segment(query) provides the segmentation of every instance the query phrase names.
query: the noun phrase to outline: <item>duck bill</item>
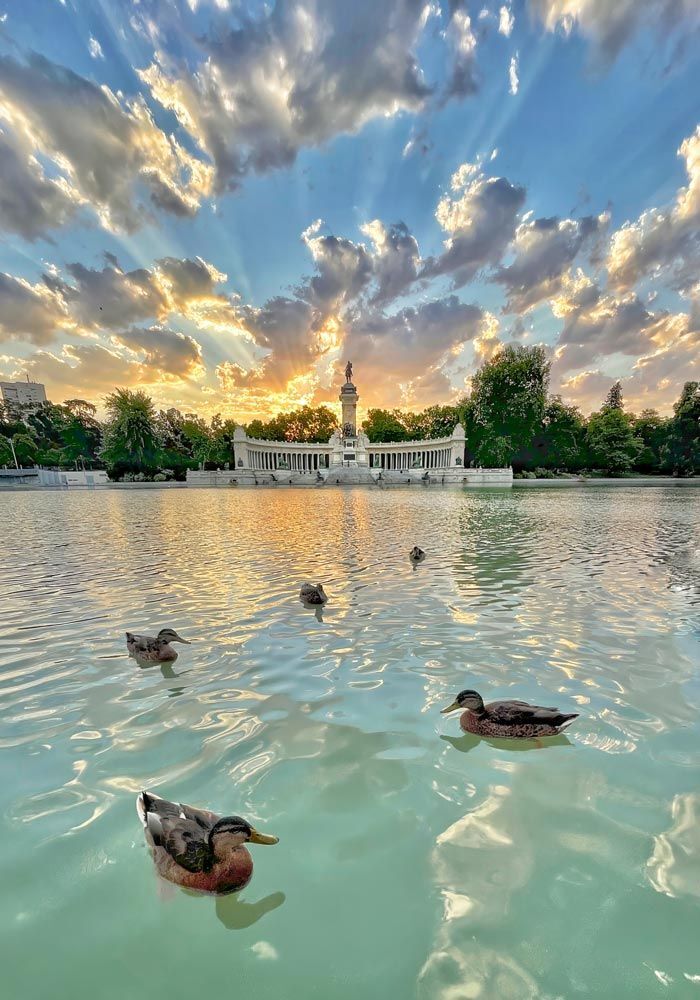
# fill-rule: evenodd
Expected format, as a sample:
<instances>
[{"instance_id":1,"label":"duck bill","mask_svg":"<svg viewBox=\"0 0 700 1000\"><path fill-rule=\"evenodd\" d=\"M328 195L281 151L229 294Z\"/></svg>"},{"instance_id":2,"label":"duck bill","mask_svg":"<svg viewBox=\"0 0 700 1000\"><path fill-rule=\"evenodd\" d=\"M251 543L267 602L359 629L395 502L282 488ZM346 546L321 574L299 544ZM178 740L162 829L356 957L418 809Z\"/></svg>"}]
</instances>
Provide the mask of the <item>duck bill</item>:
<instances>
[{"instance_id":1,"label":"duck bill","mask_svg":"<svg viewBox=\"0 0 700 1000\"><path fill-rule=\"evenodd\" d=\"M441 710L441 714L447 714L459 709L460 705L455 701L445 708Z\"/></svg>"},{"instance_id":2,"label":"duck bill","mask_svg":"<svg viewBox=\"0 0 700 1000\"><path fill-rule=\"evenodd\" d=\"M275 836L265 834L253 829L252 833L250 837L250 842L252 843L264 845L274 845L279 842L279 838Z\"/></svg>"},{"instance_id":3,"label":"duck bill","mask_svg":"<svg viewBox=\"0 0 700 1000\"><path fill-rule=\"evenodd\" d=\"M191 641L185 639L179 636L180 635L176 633L175 640L183 644L192 644Z\"/></svg>"}]
</instances>

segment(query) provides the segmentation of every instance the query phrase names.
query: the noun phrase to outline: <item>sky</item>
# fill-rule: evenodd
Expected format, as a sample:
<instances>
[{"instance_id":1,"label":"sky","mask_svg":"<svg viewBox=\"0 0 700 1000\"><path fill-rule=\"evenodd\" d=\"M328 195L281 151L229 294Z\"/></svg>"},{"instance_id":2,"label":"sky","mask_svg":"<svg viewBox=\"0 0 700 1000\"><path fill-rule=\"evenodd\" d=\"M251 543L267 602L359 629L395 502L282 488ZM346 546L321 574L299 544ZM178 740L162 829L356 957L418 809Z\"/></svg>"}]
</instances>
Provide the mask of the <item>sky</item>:
<instances>
[{"instance_id":1,"label":"sky","mask_svg":"<svg viewBox=\"0 0 700 1000\"><path fill-rule=\"evenodd\" d=\"M0 0L0 379L30 378L46 383L49 399L84 398L99 405L116 385L145 389L159 406L247 420L305 404L336 403L345 362L352 359L361 405L417 409L463 397L475 370L505 343L544 344L552 362L551 389L587 413L598 408L613 380L621 379L628 409L670 412L684 381L700 377L700 0L521 0L485 4L453 0L303 0L260 3L231 0Z\"/></svg>"}]
</instances>

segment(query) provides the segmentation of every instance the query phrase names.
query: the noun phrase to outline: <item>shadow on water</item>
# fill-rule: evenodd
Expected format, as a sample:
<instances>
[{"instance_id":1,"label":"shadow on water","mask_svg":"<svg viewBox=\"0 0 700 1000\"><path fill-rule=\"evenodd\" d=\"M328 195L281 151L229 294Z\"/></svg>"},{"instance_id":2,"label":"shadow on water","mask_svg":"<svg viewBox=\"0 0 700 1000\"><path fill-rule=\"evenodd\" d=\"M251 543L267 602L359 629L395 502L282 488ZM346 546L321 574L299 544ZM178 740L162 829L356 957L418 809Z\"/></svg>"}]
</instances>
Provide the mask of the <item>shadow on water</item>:
<instances>
[{"instance_id":1,"label":"shadow on water","mask_svg":"<svg viewBox=\"0 0 700 1000\"><path fill-rule=\"evenodd\" d=\"M144 671L148 671L158 667L164 680L172 680L181 677L190 672L190 670L185 670L177 672L173 669L172 662L154 663L136 659L135 661L140 669ZM184 685L179 685L168 689L168 693L169 697L177 697L183 694L186 689Z\"/></svg>"},{"instance_id":2,"label":"shadow on water","mask_svg":"<svg viewBox=\"0 0 700 1000\"><path fill-rule=\"evenodd\" d=\"M467 753L474 749L481 743L485 743L495 749L522 752L523 751L543 750L556 747L573 746L571 740L564 734L553 736L543 737L539 739L495 739L482 737L477 735L467 734L457 737L441 734L440 739L448 743L461 753Z\"/></svg>"},{"instance_id":3,"label":"shadow on water","mask_svg":"<svg viewBox=\"0 0 700 1000\"><path fill-rule=\"evenodd\" d=\"M243 930L255 924L267 914L280 907L286 901L286 896L283 892L279 891L270 894L254 903L241 899L239 893L214 896L214 902L217 919L229 930ZM211 899L211 896L186 889L182 889L183 894L198 899Z\"/></svg>"}]
</instances>

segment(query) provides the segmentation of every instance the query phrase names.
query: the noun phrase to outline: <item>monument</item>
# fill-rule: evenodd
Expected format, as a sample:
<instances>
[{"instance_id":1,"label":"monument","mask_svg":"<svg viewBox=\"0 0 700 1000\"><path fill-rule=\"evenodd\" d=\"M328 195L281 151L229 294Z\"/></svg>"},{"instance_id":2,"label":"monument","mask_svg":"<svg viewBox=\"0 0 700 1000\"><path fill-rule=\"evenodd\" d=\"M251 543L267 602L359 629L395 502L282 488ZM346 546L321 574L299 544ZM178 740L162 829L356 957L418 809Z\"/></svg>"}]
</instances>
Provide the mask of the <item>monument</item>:
<instances>
[{"instance_id":1,"label":"monument","mask_svg":"<svg viewBox=\"0 0 700 1000\"><path fill-rule=\"evenodd\" d=\"M346 380L340 391L339 399L341 403L342 412L341 415L341 425L343 436L347 438L355 437L357 432L357 421L356 416L359 397L355 385L351 382L353 370L352 362L348 362L345 369L345 374Z\"/></svg>"}]
</instances>

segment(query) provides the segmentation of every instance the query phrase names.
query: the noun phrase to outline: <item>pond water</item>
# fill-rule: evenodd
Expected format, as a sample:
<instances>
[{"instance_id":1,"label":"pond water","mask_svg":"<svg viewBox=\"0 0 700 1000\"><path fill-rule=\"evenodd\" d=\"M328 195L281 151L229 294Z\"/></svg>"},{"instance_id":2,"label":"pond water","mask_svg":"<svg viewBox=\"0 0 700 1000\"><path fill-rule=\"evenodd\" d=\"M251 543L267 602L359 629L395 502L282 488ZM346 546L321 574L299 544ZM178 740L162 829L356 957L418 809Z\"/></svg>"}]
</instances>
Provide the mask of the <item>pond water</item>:
<instances>
[{"instance_id":1,"label":"pond water","mask_svg":"<svg viewBox=\"0 0 700 1000\"><path fill-rule=\"evenodd\" d=\"M446 1000L599 997L700 997L700 492L688 488L442 492L434 490L215 490L0 494L3 534L0 585L0 928L6 996L27 1000L49 996L160 1000L200 995L249 996L258 1000ZM224 898L193 896L158 881L145 847L133 800L143 786L177 800L245 816L281 839L277 847L252 847L256 872L244 892ZM438 713L465 686L489 698L516 697L581 712L567 736L540 744L484 741L460 735L457 717ZM171 668L141 667L125 653L124 630L155 632L167 624L192 640ZM297 600L300 583L323 581L331 603L318 615ZM406 554L416 542L429 554L414 570Z\"/></svg>"}]
</instances>

